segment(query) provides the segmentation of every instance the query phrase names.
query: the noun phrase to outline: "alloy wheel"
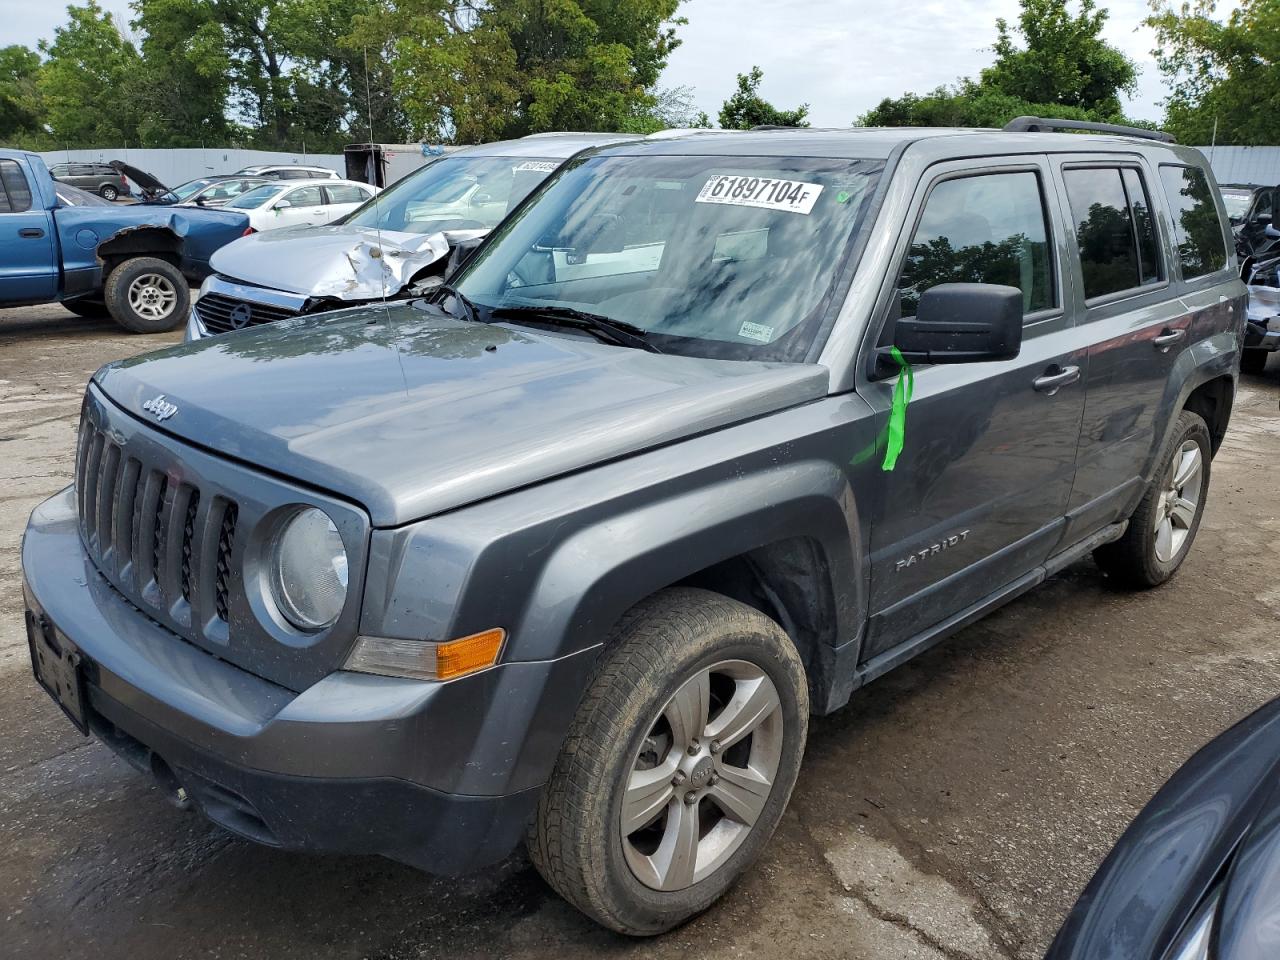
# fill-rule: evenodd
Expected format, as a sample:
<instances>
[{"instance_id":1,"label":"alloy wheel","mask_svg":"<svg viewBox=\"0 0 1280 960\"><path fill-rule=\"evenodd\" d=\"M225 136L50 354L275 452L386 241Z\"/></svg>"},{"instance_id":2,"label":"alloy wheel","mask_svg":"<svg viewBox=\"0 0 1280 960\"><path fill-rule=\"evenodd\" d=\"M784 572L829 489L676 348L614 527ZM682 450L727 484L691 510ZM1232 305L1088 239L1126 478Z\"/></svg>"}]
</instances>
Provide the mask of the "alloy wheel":
<instances>
[{"instance_id":1,"label":"alloy wheel","mask_svg":"<svg viewBox=\"0 0 1280 960\"><path fill-rule=\"evenodd\" d=\"M625 858L634 876L648 888L663 891L681 890L703 880L726 862L743 844L766 805L778 774L783 744L783 712L775 684L763 670L747 661L729 660L704 668L682 684L655 719L630 766L620 812L620 825Z\"/></svg>"},{"instance_id":2,"label":"alloy wheel","mask_svg":"<svg viewBox=\"0 0 1280 960\"><path fill-rule=\"evenodd\" d=\"M178 297L177 292L171 280L163 275L154 273L146 273L140 275L130 284L127 295L130 306L137 315L147 320L162 321L171 315L176 305Z\"/></svg>"},{"instance_id":3,"label":"alloy wheel","mask_svg":"<svg viewBox=\"0 0 1280 960\"><path fill-rule=\"evenodd\" d=\"M1155 510L1154 533L1156 558L1163 563L1170 563L1185 546L1201 506L1203 487L1203 456L1200 445L1192 439L1183 442L1173 460Z\"/></svg>"}]
</instances>

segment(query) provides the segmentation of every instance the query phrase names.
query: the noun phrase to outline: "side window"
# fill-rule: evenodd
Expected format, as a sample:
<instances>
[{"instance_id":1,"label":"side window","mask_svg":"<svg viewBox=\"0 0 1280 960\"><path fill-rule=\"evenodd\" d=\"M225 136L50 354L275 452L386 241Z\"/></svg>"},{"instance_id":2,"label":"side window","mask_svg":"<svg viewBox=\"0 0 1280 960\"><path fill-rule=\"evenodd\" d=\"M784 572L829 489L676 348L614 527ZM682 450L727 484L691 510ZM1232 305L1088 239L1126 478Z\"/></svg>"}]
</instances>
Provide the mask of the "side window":
<instances>
[{"instance_id":1,"label":"side window","mask_svg":"<svg viewBox=\"0 0 1280 960\"><path fill-rule=\"evenodd\" d=\"M55 178L66 176L69 172L69 165L64 163L62 164L56 164L50 168L50 175Z\"/></svg>"},{"instance_id":2,"label":"side window","mask_svg":"<svg viewBox=\"0 0 1280 960\"><path fill-rule=\"evenodd\" d=\"M1223 228L1207 178L1199 168L1169 165L1161 165L1160 174L1173 219L1177 252L1184 280L1215 272L1223 268L1228 260Z\"/></svg>"},{"instance_id":3,"label":"side window","mask_svg":"<svg viewBox=\"0 0 1280 960\"><path fill-rule=\"evenodd\" d=\"M362 203L367 199L368 195L358 187L340 184L325 187L330 203Z\"/></svg>"},{"instance_id":4,"label":"side window","mask_svg":"<svg viewBox=\"0 0 1280 960\"><path fill-rule=\"evenodd\" d=\"M0 201L0 212L19 213L30 210L32 205L32 196L26 176L17 162L13 160L0 160L0 184L3 188L3 201Z\"/></svg>"},{"instance_id":5,"label":"side window","mask_svg":"<svg viewBox=\"0 0 1280 960\"><path fill-rule=\"evenodd\" d=\"M1259 194L1252 218L1263 217L1269 218L1273 216L1273 194L1271 190L1262 190Z\"/></svg>"},{"instance_id":6,"label":"side window","mask_svg":"<svg viewBox=\"0 0 1280 960\"><path fill-rule=\"evenodd\" d=\"M316 186L298 188L286 196L293 207L319 206L324 203L320 187Z\"/></svg>"},{"instance_id":7,"label":"side window","mask_svg":"<svg viewBox=\"0 0 1280 960\"><path fill-rule=\"evenodd\" d=\"M950 282L977 282L1013 286L1023 291L1024 314L1056 306L1054 277L1040 176L1030 170L969 176L940 182L930 191L897 283L901 317L915 316L921 293L934 286Z\"/></svg>"},{"instance_id":8,"label":"side window","mask_svg":"<svg viewBox=\"0 0 1280 960\"><path fill-rule=\"evenodd\" d=\"M1104 168L1067 168L1063 172L1074 223L1086 298L1092 299L1158 282L1162 277L1149 198L1140 173L1130 168L1108 167Z\"/></svg>"}]
</instances>

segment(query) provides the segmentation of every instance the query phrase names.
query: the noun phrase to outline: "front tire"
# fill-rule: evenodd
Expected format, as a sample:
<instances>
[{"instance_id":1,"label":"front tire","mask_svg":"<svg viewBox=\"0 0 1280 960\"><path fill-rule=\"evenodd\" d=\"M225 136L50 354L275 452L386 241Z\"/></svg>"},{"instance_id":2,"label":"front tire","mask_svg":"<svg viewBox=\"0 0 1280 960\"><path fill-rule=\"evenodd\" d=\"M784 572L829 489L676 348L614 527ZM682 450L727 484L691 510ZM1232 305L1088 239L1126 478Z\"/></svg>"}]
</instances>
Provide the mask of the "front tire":
<instances>
[{"instance_id":1,"label":"front tire","mask_svg":"<svg viewBox=\"0 0 1280 960\"><path fill-rule=\"evenodd\" d=\"M114 202L119 196L119 190L114 186L109 184L105 184L100 187L99 193L102 198L110 202Z\"/></svg>"},{"instance_id":2,"label":"front tire","mask_svg":"<svg viewBox=\"0 0 1280 960\"><path fill-rule=\"evenodd\" d=\"M808 698L804 669L793 643L775 622L754 609L719 594L687 587L659 592L630 611L610 637L541 799L527 845L536 868L561 896L604 927L632 936L664 933L714 904L755 860L778 825L797 778L807 732Z\"/></svg>"},{"instance_id":3,"label":"front tire","mask_svg":"<svg viewBox=\"0 0 1280 960\"><path fill-rule=\"evenodd\" d=\"M1243 349L1241 355L1241 373L1256 375L1264 372L1270 352L1266 350L1254 349Z\"/></svg>"},{"instance_id":4,"label":"front tire","mask_svg":"<svg viewBox=\"0 0 1280 960\"><path fill-rule=\"evenodd\" d=\"M1199 527L1208 493L1211 464L1211 441L1206 422L1197 414L1183 409L1164 449L1155 475L1121 539L1094 550L1094 559L1104 572L1126 586L1142 589L1158 586L1173 576L1189 552Z\"/></svg>"},{"instance_id":5,"label":"front tire","mask_svg":"<svg viewBox=\"0 0 1280 960\"><path fill-rule=\"evenodd\" d=\"M190 289L183 274L172 264L154 257L138 257L124 262L109 274L104 290L106 306L112 317L127 330L138 333L156 333L172 330L184 322L190 307Z\"/></svg>"}]
</instances>

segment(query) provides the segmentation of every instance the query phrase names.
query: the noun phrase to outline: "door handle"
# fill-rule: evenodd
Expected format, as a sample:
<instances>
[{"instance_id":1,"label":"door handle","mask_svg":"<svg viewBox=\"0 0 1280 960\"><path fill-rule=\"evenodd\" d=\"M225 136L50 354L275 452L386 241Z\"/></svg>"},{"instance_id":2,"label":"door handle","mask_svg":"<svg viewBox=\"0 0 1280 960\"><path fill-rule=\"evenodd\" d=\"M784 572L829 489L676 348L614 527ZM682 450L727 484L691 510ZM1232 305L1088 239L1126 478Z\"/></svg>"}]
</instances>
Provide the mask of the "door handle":
<instances>
[{"instance_id":1,"label":"door handle","mask_svg":"<svg viewBox=\"0 0 1280 960\"><path fill-rule=\"evenodd\" d=\"M44 237L44 230L40 228L23 228L18 231L20 237L37 239Z\"/></svg>"},{"instance_id":2,"label":"door handle","mask_svg":"<svg viewBox=\"0 0 1280 960\"><path fill-rule=\"evenodd\" d=\"M1052 396L1062 387L1072 384L1080 380L1080 369L1077 365L1060 368L1053 364L1046 373L1033 381L1033 386L1036 391ZM1059 372L1049 372L1055 370Z\"/></svg>"},{"instance_id":3,"label":"door handle","mask_svg":"<svg viewBox=\"0 0 1280 960\"><path fill-rule=\"evenodd\" d=\"M1166 352L1171 345L1184 339L1186 335L1186 330L1181 328L1172 330L1165 328L1163 332L1154 338L1152 342L1154 347L1161 352Z\"/></svg>"}]
</instances>

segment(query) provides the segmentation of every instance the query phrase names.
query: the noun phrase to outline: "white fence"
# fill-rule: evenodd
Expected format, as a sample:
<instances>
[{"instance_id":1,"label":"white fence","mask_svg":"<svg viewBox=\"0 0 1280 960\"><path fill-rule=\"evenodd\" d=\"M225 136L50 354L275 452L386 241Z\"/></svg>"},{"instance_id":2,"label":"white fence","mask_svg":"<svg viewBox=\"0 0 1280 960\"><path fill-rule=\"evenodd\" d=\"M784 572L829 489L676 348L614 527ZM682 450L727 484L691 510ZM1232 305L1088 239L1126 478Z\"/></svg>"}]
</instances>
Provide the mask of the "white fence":
<instances>
[{"instance_id":1,"label":"white fence","mask_svg":"<svg viewBox=\"0 0 1280 960\"><path fill-rule=\"evenodd\" d=\"M1280 146L1202 146L1197 148L1209 159L1215 178L1221 183L1272 185L1280 184Z\"/></svg>"},{"instance_id":2,"label":"white fence","mask_svg":"<svg viewBox=\"0 0 1280 960\"><path fill-rule=\"evenodd\" d=\"M107 162L119 160L141 169L171 187L202 176L235 172L244 167L256 164L302 164L330 168L345 177L345 164L342 154L308 154L211 147L207 148L125 149L81 149L50 151L40 154L48 165L64 162Z\"/></svg>"}]
</instances>

